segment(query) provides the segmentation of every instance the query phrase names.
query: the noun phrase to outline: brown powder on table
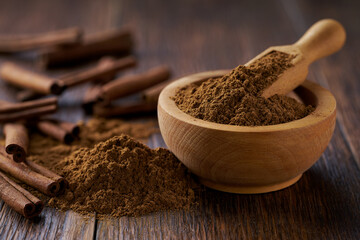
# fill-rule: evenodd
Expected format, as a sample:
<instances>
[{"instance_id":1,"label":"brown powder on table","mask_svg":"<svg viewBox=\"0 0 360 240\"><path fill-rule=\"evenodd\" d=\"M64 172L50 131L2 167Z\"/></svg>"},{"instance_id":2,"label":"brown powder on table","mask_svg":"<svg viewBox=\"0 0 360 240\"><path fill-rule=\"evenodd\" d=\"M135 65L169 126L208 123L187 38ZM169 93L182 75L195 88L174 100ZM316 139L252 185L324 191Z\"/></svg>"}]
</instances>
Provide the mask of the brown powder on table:
<instances>
[{"instance_id":1,"label":"brown powder on table","mask_svg":"<svg viewBox=\"0 0 360 240\"><path fill-rule=\"evenodd\" d=\"M29 160L36 162L65 177L70 182L70 188L65 195L50 199L33 189L23 185L23 186L42 199L49 202L50 206L63 210L71 209L84 214L98 213L97 217L103 217L108 214L115 217L126 216L136 216L160 210L183 209L189 208L194 201L194 193L190 185L191 181L190 176L186 169L170 151L161 148L153 150L126 135L129 135L139 140L145 141L151 134L157 131L155 122L151 121L143 123L132 123L114 119L100 119L96 118L81 126L81 137L71 145L66 145L39 134L32 134L29 149L30 153Z\"/></svg>"},{"instance_id":2,"label":"brown powder on table","mask_svg":"<svg viewBox=\"0 0 360 240\"><path fill-rule=\"evenodd\" d=\"M28 159L44 166L53 171L57 172L58 170L54 164L63 159L78 149L84 147L92 147L99 142L104 141L114 136L117 136L122 134L126 134L141 141L145 141L152 134L158 131L156 127L155 121L139 122L136 123L132 122L127 122L117 119L113 119L93 118L85 124L80 124L80 138L70 145L64 144L43 135L36 133L32 133L29 149L30 153Z\"/></svg>"},{"instance_id":3,"label":"brown powder on table","mask_svg":"<svg viewBox=\"0 0 360 240\"><path fill-rule=\"evenodd\" d=\"M110 215L114 217L127 216L137 216L161 210L168 210L189 208L194 200L194 193L191 187L191 179L187 170L170 151L160 148L153 150L126 135L121 135L100 143L91 148L82 148L74 152L68 157L60 161L57 165L61 175L70 181L70 189L65 196L50 199L49 205L65 210L70 209L84 214L95 212L101 215Z\"/></svg>"},{"instance_id":4,"label":"brown powder on table","mask_svg":"<svg viewBox=\"0 0 360 240\"><path fill-rule=\"evenodd\" d=\"M183 88L179 89L173 99L178 107L186 113L196 118L217 123L244 126L258 126L279 124L284 123L302 118L313 112L313 106L306 106L292 98L282 95L275 95L267 99L260 96L263 90L277 79L279 75L292 66L291 61L295 56L277 51L272 51L249 66L239 66L226 75L220 78L212 78L205 81L199 85L195 84L191 84Z\"/></svg>"}]
</instances>

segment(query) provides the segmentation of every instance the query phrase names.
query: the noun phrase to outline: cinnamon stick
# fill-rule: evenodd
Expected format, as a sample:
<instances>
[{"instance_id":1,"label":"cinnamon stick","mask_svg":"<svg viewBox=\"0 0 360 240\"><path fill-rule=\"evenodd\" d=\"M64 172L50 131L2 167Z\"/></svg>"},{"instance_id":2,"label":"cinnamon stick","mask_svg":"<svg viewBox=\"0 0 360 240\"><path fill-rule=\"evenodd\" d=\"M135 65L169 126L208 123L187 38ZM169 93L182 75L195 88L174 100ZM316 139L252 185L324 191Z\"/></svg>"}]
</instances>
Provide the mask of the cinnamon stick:
<instances>
[{"instance_id":1,"label":"cinnamon stick","mask_svg":"<svg viewBox=\"0 0 360 240\"><path fill-rule=\"evenodd\" d=\"M34 100L42 97L46 95L42 94L41 94L28 89L23 89L16 93L16 97L17 101L22 102L32 100Z\"/></svg>"},{"instance_id":2,"label":"cinnamon stick","mask_svg":"<svg viewBox=\"0 0 360 240\"><path fill-rule=\"evenodd\" d=\"M79 42L81 38L82 33L79 28L70 28L66 29L59 30L36 34L32 35L4 36L0 36L0 52L5 53L10 53L23 51L36 49L46 47L60 45L71 45Z\"/></svg>"},{"instance_id":3,"label":"cinnamon stick","mask_svg":"<svg viewBox=\"0 0 360 240\"><path fill-rule=\"evenodd\" d=\"M74 136L79 136L80 131L80 127L76 124L71 122L61 121L59 122L59 126L67 132L73 135Z\"/></svg>"},{"instance_id":4,"label":"cinnamon stick","mask_svg":"<svg viewBox=\"0 0 360 240\"><path fill-rule=\"evenodd\" d=\"M115 62L116 60L114 57L110 56L105 56L101 58L100 58L95 67L98 68L103 68L113 64L114 60ZM110 72L109 74L105 74L94 80L94 82L98 82L99 83L105 81L107 82L115 77L116 73L117 72L113 73ZM81 70L79 71L71 72L60 77L60 79L71 77L75 74L77 74L83 72L83 70Z\"/></svg>"},{"instance_id":5,"label":"cinnamon stick","mask_svg":"<svg viewBox=\"0 0 360 240\"><path fill-rule=\"evenodd\" d=\"M59 120L48 118L49 119L44 118L39 121L48 121L57 125L61 128L65 130L68 133L73 135L74 136L78 136L80 132L80 128L78 124L70 122Z\"/></svg>"},{"instance_id":6,"label":"cinnamon stick","mask_svg":"<svg viewBox=\"0 0 360 240\"><path fill-rule=\"evenodd\" d=\"M132 57L117 60L112 57L104 57L99 60L99 63L95 67L85 70L77 71L73 73L68 74L59 78L65 81L64 85L68 87L74 86L80 84L87 82L106 83L113 79L119 70L125 69L136 65L136 59ZM41 97L45 95L43 95L28 89L20 90L16 95L16 99L21 102L36 99Z\"/></svg>"},{"instance_id":7,"label":"cinnamon stick","mask_svg":"<svg viewBox=\"0 0 360 240\"><path fill-rule=\"evenodd\" d=\"M114 79L117 74L117 71L113 72L109 72L108 74L105 74L94 81L93 82L97 84L104 84ZM106 67L113 64L114 61L116 61L116 58L110 56L106 56L104 57L103 57L99 60L98 65L100 67ZM135 61L134 66L138 65L137 64L136 58Z\"/></svg>"},{"instance_id":8,"label":"cinnamon stick","mask_svg":"<svg viewBox=\"0 0 360 240\"><path fill-rule=\"evenodd\" d=\"M27 152L28 146L29 141L28 132L24 124L18 123L8 123L4 125L5 143L5 149L8 154L12 155L13 160L16 162L24 162L26 159Z\"/></svg>"},{"instance_id":9,"label":"cinnamon stick","mask_svg":"<svg viewBox=\"0 0 360 240\"><path fill-rule=\"evenodd\" d=\"M32 218L38 216L41 212L44 206L43 202L24 189L19 185L10 179L4 174L0 171L0 198L8 205L17 212L27 218Z\"/></svg>"},{"instance_id":10,"label":"cinnamon stick","mask_svg":"<svg viewBox=\"0 0 360 240\"><path fill-rule=\"evenodd\" d=\"M57 123L53 121L49 120L41 120L36 123L36 127L37 127L39 131L51 137L67 144L70 144L74 139L72 133L68 132Z\"/></svg>"},{"instance_id":11,"label":"cinnamon stick","mask_svg":"<svg viewBox=\"0 0 360 240\"><path fill-rule=\"evenodd\" d=\"M158 84L154 86L144 90L142 93L142 99L147 102L157 102L160 94L161 92L166 86L172 82L173 82L173 80L169 80Z\"/></svg>"},{"instance_id":12,"label":"cinnamon stick","mask_svg":"<svg viewBox=\"0 0 360 240\"><path fill-rule=\"evenodd\" d=\"M66 77L61 79L66 87L70 87L74 86L99 79L110 75L114 76L117 71L131 67L136 66L136 59L132 56L127 57L116 60L110 60L99 62L98 66L82 71L72 74Z\"/></svg>"},{"instance_id":13,"label":"cinnamon stick","mask_svg":"<svg viewBox=\"0 0 360 240\"><path fill-rule=\"evenodd\" d=\"M38 117L42 115L48 114L56 112L57 108L57 105L46 105L48 106L39 107L28 109L22 110L22 111L7 113L0 114L0 123L5 122L10 122L20 120L33 118Z\"/></svg>"},{"instance_id":14,"label":"cinnamon stick","mask_svg":"<svg viewBox=\"0 0 360 240\"><path fill-rule=\"evenodd\" d=\"M26 164L33 170L42 175L51 179L55 181L59 184L60 188L59 192L57 193L58 195L62 194L69 185L68 181L59 175L44 167L32 161L28 160L26 160Z\"/></svg>"},{"instance_id":15,"label":"cinnamon stick","mask_svg":"<svg viewBox=\"0 0 360 240\"><path fill-rule=\"evenodd\" d=\"M102 88L100 94L98 98L107 102L123 97L127 96L145 89L155 85L166 80L170 77L170 69L166 66L161 66L159 67L153 68L144 73L123 77L105 84Z\"/></svg>"},{"instance_id":16,"label":"cinnamon stick","mask_svg":"<svg viewBox=\"0 0 360 240\"><path fill-rule=\"evenodd\" d=\"M46 76L29 70L10 62L6 62L1 65L0 70L0 75L3 80L9 83L23 88L30 89L38 93L45 94L45 95L49 94L53 94L60 95L65 88L61 82Z\"/></svg>"},{"instance_id":17,"label":"cinnamon stick","mask_svg":"<svg viewBox=\"0 0 360 240\"><path fill-rule=\"evenodd\" d=\"M83 102L82 105L86 113L91 114L93 110L93 106L95 102L96 102L101 91L101 85L95 85L91 86L87 89L83 98Z\"/></svg>"},{"instance_id":18,"label":"cinnamon stick","mask_svg":"<svg viewBox=\"0 0 360 240\"><path fill-rule=\"evenodd\" d=\"M93 108L93 111L94 115L101 117L106 117L121 116L134 114L152 112L156 110L157 108L157 103L151 103L141 102L139 103L134 103L119 105L113 106L115 105L110 105L106 106L102 104L95 104Z\"/></svg>"},{"instance_id":19,"label":"cinnamon stick","mask_svg":"<svg viewBox=\"0 0 360 240\"><path fill-rule=\"evenodd\" d=\"M85 37L84 41L80 44L72 47L62 48L54 48L48 49L42 52L39 62L40 66L45 67L53 67L53 66L69 64L80 61L86 59L95 58L100 57L104 55L110 55L128 53L130 52L133 46L133 42L132 35L130 31L126 29L122 30L112 30L92 35Z\"/></svg>"},{"instance_id":20,"label":"cinnamon stick","mask_svg":"<svg viewBox=\"0 0 360 240\"><path fill-rule=\"evenodd\" d=\"M2 101L0 101L0 114L6 113L19 112L25 110L41 107L50 105L54 105L56 106L58 102L58 98L56 97L49 97L51 98L47 98L29 101L24 102L20 103L13 103Z\"/></svg>"},{"instance_id":21,"label":"cinnamon stick","mask_svg":"<svg viewBox=\"0 0 360 240\"><path fill-rule=\"evenodd\" d=\"M17 163L9 158L6 154L4 147L0 146L0 170L6 172L11 175L15 178L27 184L28 185L33 187L43 193L50 196L55 196L64 191L61 189L59 183L32 170L30 167L23 163Z\"/></svg>"}]
</instances>

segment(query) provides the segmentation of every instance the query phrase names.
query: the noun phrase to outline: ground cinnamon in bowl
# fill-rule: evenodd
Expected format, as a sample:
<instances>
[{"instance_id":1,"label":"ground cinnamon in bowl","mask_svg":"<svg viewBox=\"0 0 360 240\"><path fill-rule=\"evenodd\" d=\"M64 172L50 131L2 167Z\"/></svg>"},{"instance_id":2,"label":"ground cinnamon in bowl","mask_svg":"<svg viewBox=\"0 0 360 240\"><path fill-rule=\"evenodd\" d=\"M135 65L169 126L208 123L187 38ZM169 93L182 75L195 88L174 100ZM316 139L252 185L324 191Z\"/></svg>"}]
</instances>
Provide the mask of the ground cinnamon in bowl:
<instances>
[{"instance_id":1,"label":"ground cinnamon in bowl","mask_svg":"<svg viewBox=\"0 0 360 240\"><path fill-rule=\"evenodd\" d=\"M230 73L219 78L213 78L206 80L200 84L191 84L180 89L176 93L173 99L180 110L196 118L217 123L244 126L259 126L279 124L284 123L303 118L309 114L315 109L311 106L306 106L292 98L282 95L275 95L267 99L260 96L263 90L278 78L279 75L292 66L291 61L295 56L277 51L272 51L249 66L239 66L231 71Z\"/></svg>"}]
</instances>

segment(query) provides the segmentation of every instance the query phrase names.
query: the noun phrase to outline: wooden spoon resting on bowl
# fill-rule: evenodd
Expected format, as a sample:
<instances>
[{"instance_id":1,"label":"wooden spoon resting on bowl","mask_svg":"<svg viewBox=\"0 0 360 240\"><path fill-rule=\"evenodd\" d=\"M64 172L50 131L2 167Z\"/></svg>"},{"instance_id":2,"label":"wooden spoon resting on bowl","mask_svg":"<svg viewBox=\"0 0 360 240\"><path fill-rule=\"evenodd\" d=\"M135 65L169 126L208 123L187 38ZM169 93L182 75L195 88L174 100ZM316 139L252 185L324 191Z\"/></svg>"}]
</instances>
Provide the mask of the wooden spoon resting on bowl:
<instances>
[{"instance_id":1,"label":"wooden spoon resting on bowl","mask_svg":"<svg viewBox=\"0 0 360 240\"><path fill-rule=\"evenodd\" d=\"M279 46L270 47L244 65L249 66L255 61L273 51L277 51L293 55L295 55L291 62L294 66L287 69L278 77L279 78L263 91L262 96L266 98L270 97L276 94L282 94L284 95L290 92L304 82L308 73L308 66L313 62L321 58L332 54L341 49L344 44L346 37L345 31L342 25L338 22L332 19L324 19L313 24L297 42L291 45Z\"/></svg>"}]
</instances>

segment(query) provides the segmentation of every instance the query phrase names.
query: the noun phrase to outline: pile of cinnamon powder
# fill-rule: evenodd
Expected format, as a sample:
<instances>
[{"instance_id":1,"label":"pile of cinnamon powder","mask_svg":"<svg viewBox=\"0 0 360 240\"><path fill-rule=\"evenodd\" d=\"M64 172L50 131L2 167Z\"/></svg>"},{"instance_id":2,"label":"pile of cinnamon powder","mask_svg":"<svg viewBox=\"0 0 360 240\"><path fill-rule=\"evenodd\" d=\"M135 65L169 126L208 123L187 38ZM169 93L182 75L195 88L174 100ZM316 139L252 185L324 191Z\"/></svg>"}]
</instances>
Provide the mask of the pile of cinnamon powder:
<instances>
[{"instance_id":1,"label":"pile of cinnamon powder","mask_svg":"<svg viewBox=\"0 0 360 240\"><path fill-rule=\"evenodd\" d=\"M292 98L282 95L275 95L267 99L260 96L263 90L277 79L279 75L292 66L291 61L295 56L277 51L272 51L249 66L239 66L226 75L220 78L212 78L205 81L199 85L195 84L191 84L183 88L179 89L173 99L178 107L186 113L194 117L208 121L225 124L244 126L258 126L279 124L284 123L302 118L313 112L313 106L306 106Z\"/></svg>"},{"instance_id":2,"label":"pile of cinnamon powder","mask_svg":"<svg viewBox=\"0 0 360 240\"><path fill-rule=\"evenodd\" d=\"M116 119L100 119L96 118L81 126L81 137L71 145L63 144L39 134L32 134L31 139L29 160L36 162L65 177L69 182L70 188L65 195L49 199L35 190L25 186L29 190L43 200L47 200L50 206L63 210L71 209L86 215L96 213L98 218L107 215L116 217L125 216L136 216L162 210L187 209L194 203L194 193L191 186L191 177L187 170L171 152L162 148L152 150L139 141L144 141L153 133L157 131L155 123L151 121L139 123L127 122Z\"/></svg>"},{"instance_id":3,"label":"pile of cinnamon powder","mask_svg":"<svg viewBox=\"0 0 360 240\"><path fill-rule=\"evenodd\" d=\"M143 142L152 134L157 131L156 124L154 121L140 122L128 122L118 119L112 119L94 118L89 120L86 124L80 124L80 137L73 144L69 145L60 142L51 138L38 133L33 133L31 136L32 141L30 141L29 151L30 153L28 159L42 165L51 170L57 172L60 170L56 168L56 163L68 156L73 152L83 147L92 147L99 142L104 141L114 136L117 136L122 134L126 134L134 138Z\"/></svg>"},{"instance_id":4,"label":"pile of cinnamon powder","mask_svg":"<svg viewBox=\"0 0 360 240\"><path fill-rule=\"evenodd\" d=\"M191 182L190 176L187 170L171 152L163 148L153 150L126 135L121 135L100 143L91 148L81 148L57 163L57 167L62 170L58 172L70 182L70 188L65 195L50 200L48 205L65 210L70 209L82 213L88 213L95 212L101 215L110 215L114 217L143 215L154 211L189 208L194 200L194 193L190 186Z\"/></svg>"}]
</instances>

